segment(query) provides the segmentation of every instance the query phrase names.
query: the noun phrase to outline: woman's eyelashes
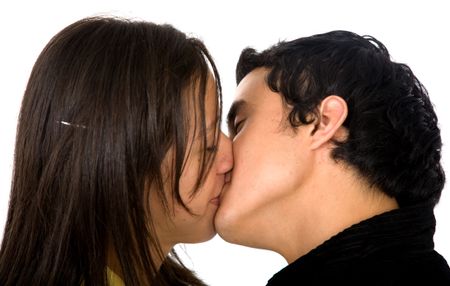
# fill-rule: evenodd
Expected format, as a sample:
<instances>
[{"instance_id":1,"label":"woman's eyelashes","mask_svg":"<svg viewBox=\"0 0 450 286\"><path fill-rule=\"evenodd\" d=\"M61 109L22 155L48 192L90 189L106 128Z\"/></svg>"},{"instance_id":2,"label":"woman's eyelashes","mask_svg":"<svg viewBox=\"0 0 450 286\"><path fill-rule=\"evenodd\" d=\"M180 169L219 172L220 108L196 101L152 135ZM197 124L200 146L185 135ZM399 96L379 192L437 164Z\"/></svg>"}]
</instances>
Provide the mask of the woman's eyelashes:
<instances>
[{"instance_id":1,"label":"woman's eyelashes","mask_svg":"<svg viewBox=\"0 0 450 286\"><path fill-rule=\"evenodd\" d=\"M206 149L207 152L213 153L217 152L217 145L209 145L211 146L207 146Z\"/></svg>"}]
</instances>

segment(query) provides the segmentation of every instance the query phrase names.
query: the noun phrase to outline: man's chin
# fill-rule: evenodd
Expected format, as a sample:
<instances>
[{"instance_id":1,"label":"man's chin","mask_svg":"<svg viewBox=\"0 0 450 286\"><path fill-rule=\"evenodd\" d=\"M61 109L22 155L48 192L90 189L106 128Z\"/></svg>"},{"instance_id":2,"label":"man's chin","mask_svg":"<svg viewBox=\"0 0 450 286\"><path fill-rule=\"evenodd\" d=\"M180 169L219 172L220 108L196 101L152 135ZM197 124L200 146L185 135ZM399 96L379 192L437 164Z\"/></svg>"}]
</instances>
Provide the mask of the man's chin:
<instances>
[{"instance_id":1,"label":"man's chin","mask_svg":"<svg viewBox=\"0 0 450 286\"><path fill-rule=\"evenodd\" d=\"M234 223L233 219L222 210L221 212L219 207L219 211L216 214L214 222L216 232L222 239L230 243L236 244L240 244L239 241L239 236L238 232L239 228L236 223Z\"/></svg>"}]
</instances>

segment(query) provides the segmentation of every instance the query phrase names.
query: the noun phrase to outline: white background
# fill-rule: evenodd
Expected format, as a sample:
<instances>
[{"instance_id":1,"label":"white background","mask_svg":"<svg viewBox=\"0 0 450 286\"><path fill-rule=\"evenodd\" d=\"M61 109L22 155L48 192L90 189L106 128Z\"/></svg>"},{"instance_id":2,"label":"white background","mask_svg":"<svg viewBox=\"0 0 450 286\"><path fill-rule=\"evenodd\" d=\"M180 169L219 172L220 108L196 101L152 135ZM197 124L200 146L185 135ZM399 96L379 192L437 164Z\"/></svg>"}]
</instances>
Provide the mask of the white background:
<instances>
[{"instance_id":1,"label":"white background","mask_svg":"<svg viewBox=\"0 0 450 286\"><path fill-rule=\"evenodd\" d=\"M159 23L170 23L181 31L202 38L216 61L223 81L224 99L224 110L227 111L232 101L235 87L234 70L240 51L247 46L263 49L283 39L290 39L338 29L343 29L374 36L386 45L395 61L406 62L428 89L439 117L444 145L443 154L443 164L450 178L450 151L448 147L450 140L449 92L448 83L450 79L449 38L450 16L447 1L261 1L130 1L56 1L42 0L38 1L2 1L0 5L0 237L3 233L8 203L16 123L22 95L32 67L38 55L50 38L67 25L83 17L101 14L111 14L142 19ZM197 245L186 245L186 251L190 258L184 255L186 261L209 285L265 285L266 281L286 263L278 254L227 244L217 237L209 242ZM450 226L448 220L450 213L450 190L447 186L436 209L437 227L435 239L437 249L450 261Z\"/></svg>"}]
</instances>

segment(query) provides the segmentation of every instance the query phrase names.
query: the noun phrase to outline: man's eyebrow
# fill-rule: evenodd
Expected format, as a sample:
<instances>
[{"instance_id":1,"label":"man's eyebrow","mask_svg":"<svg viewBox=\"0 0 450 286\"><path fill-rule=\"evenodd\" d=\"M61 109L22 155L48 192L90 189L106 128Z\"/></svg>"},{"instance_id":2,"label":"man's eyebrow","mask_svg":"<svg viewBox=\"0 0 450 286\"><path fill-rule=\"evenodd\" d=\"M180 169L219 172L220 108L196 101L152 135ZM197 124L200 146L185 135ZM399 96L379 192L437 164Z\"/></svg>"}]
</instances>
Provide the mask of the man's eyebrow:
<instances>
[{"instance_id":1,"label":"man's eyebrow","mask_svg":"<svg viewBox=\"0 0 450 286\"><path fill-rule=\"evenodd\" d=\"M227 125L230 131L234 125L234 122L235 118L240 111L247 105L247 102L244 100L238 100L234 102L233 103L228 113L227 118Z\"/></svg>"}]
</instances>

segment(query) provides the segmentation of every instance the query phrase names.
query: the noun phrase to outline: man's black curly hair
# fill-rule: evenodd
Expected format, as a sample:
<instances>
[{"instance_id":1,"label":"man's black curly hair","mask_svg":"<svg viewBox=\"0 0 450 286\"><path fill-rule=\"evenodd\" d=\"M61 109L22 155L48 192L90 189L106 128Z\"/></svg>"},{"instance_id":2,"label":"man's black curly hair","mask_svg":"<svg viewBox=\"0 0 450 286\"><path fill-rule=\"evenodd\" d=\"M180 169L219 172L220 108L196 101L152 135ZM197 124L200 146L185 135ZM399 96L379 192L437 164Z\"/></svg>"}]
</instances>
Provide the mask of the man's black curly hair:
<instances>
[{"instance_id":1,"label":"man's black curly hair","mask_svg":"<svg viewBox=\"0 0 450 286\"><path fill-rule=\"evenodd\" d=\"M237 84L250 72L259 67L264 67L270 70L266 80L271 90L279 93L290 108L289 121L293 129L303 124L317 123L317 107L324 98L330 95L337 95L343 98L348 106L348 116L344 123L348 131L348 138L342 142L337 142L332 154L334 160L341 160L353 167L370 183L397 200L400 206L410 205L423 202L437 203L445 182L445 175L440 162L442 145L437 117L434 111L426 90L407 65L391 61L388 50L381 42L370 36L362 36L346 31L333 31L331 32L279 43L259 53L249 47L242 51L236 70Z\"/></svg>"}]
</instances>

